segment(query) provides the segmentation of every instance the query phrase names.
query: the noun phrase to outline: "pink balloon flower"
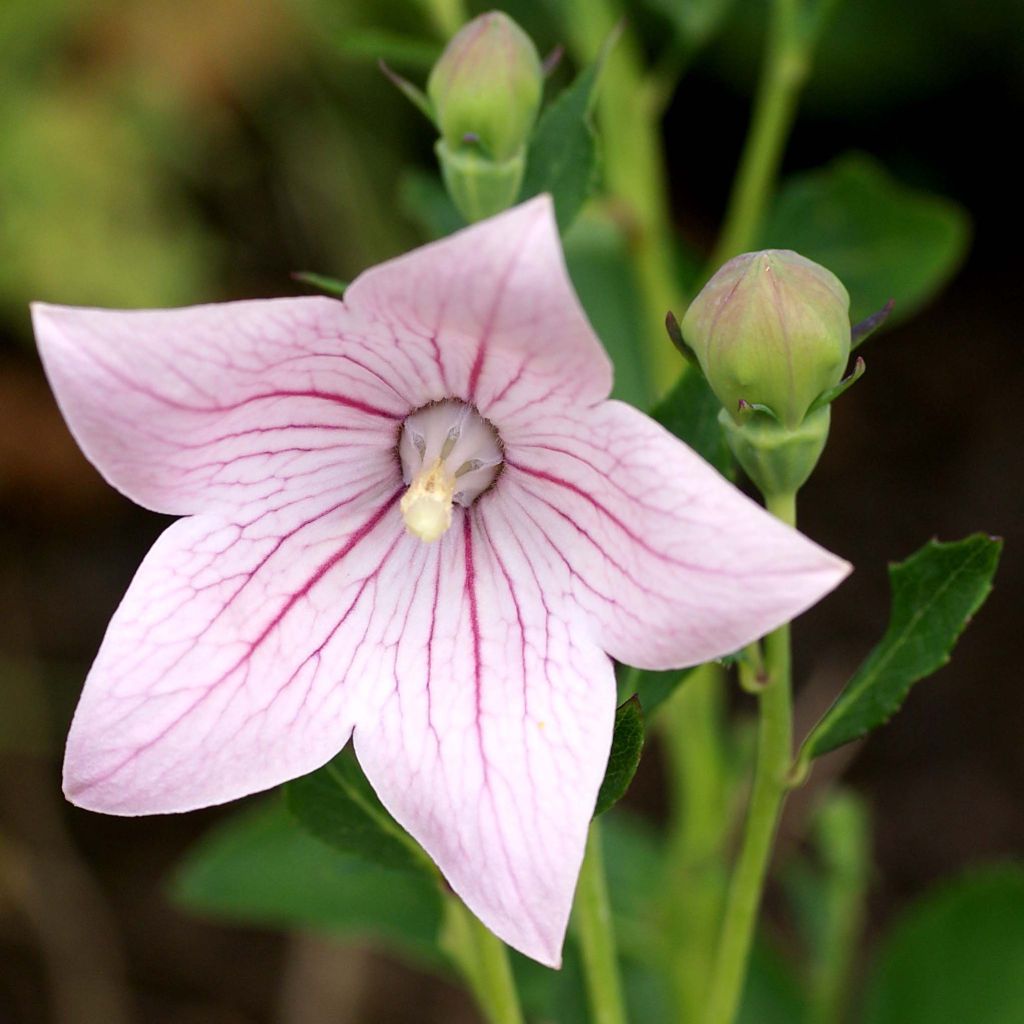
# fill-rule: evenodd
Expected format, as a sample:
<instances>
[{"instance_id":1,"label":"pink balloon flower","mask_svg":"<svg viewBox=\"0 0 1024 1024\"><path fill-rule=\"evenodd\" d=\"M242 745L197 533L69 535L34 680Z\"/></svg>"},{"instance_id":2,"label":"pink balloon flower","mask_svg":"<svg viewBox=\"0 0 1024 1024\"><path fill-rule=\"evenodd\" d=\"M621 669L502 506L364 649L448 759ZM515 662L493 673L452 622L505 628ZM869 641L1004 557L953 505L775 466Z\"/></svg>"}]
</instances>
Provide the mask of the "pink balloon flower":
<instances>
[{"instance_id":1,"label":"pink balloon flower","mask_svg":"<svg viewBox=\"0 0 1024 1024\"><path fill-rule=\"evenodd\" d=\"M80 806L120 816L185 811L261 791L321 767L353 737L357 758L384 805L430 854L465 903L504 941L543 963L557 966L590 819L609 753L616 697L612 658L650 670L688 666L731 652L802 611L841 581L849 566L766 514L660 426L627 404L608 400L613 372L567 278L549 197L542 197L362 274L341 300L309 297L130 312L35 306L34 323L41 355L63 413L83 451L112 485L146 508L179 516L148 553L114 616L85 685L68 739L64 775L66 796Z\"/></svg>"}]
</instances>

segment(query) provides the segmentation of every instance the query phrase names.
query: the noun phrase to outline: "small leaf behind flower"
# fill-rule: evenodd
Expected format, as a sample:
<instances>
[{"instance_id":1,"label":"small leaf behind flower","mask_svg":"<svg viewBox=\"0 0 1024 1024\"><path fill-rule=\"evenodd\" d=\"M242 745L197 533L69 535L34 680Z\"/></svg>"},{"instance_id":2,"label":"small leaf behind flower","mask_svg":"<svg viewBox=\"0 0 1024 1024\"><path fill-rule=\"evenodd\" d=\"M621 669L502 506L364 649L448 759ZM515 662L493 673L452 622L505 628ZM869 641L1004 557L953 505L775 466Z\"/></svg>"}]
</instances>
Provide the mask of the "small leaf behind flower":
<instances>
[{"instance_id":1,"label":"small leaf behind flower","mask_svg":"<svg viewBox=\"0 0 1024 1024\"><path fill-rule=\"evenodd\" d=\"M423 875L391 871L345 855L310 834L290 815L279 796L248 808L214 828L189 850L171 880L171 894L175 901L193 911L224 919L274 927L311 928L342 936L379 942L419 963L440 965L442 959L435 943L441 923L441 891Z\"/></svg>"},{"instance_id":2,"label":"small leaf behind flower","mask_svg":"<svg viewBox=\"0 0 1024 1024\"><path fill-rule=\"evenodd\" d=\"M591 118L591 112L595 90L605 59L617 40L619 33L617 29L606 40L594 62L578 74L576 78L542 113L531 141L520 201L544 192L552 193L559 229L563 234L573 221L589 195L596 177L597 149Z\"/></svg>"},{"instance_id":3,"label":"small leaf behind flower","mask_svg":"<svg viewBox=\"0 0 1024 1024\"><path fill-rule=\"evenodd\" d=\"M458 211L437 174L409 168L400 178L398 193L398 205L401 211L421 229L428 238L432 240L444 237L466 226L466 221Z\"/></svg>"},{"instance_id":4,"label":"small leaf behind flower","mask_svg":"<svg viewBox=\"0 0 1024 1024\"><path fill-rule=\"evenodd\" d=\"M617 708L612 744L605 776L599 791L594 813L595 817L610 809L627 791L638 767L644 742L644 716L638 699L634 696Z\"/></svg>"},{"instance_id":5,"label":"small leaf behind flower","mask_svg":"<svg viewBox=\"0 0 1024 1024\"><path fill-rule=\"evenodd\" d=\"M694 669L690 667L685 669L661 670L644 670L632 668L625 669L627 674L622 677L620 689L620 698L624 698L635 694L646 717L648 717L671 696L678 686L685 682Z\"/></svg>"},{"instance_id":6,"label":"small leaf behind flower","mask_svg":"<svg viewBox=\"0 0 1024 1024\"><path fill-rule=\"evenodd\" d=\"M298 271L291 274L292 279L307 285L312 288L338 298L343 298L347 283L328 276L313 272Z\"/></svg>"},{"instance_id":7,"label":"small leaf behind flower","mask_svg":"<svg viewBox=\"0 0 1024 1024\"><path fill-rule=\"evenodd\" d=\"M305 829L342 853L358 857L378 866L437 875L436 869L423 850L394 820L380 802L351 753L346 750L320 769L287 784L285 788L287 806Z\"/></svg>"},{"instance_id":8,"label":"small leaf behind flower","mask_svg":"<svg viewBox=\"0 0 1024 1024\"><path fill-rule=\"evenodd\" d=\"M931 298L948 280L965 254L969 237L969 222L965 211L954 202L907 187L891 177L881 165L862 153L843 155L827 167L797 176L784 183L759 240L759 246L793 249L828 268L844 283L851 297L851 318L856 322L882 307L891 297L896 302L892 320L906 318Z\"/></svg>"},{"instance_id":9,"label":"small leaf behind flower","mask_svg":"<svg viewBox=\"0 0 1024 1024\"><path fill-rule=\"evenodd\" d=\"M990 592L1003 541L978 533L959 542L943 543L932 541L904 562L890 567L892 607L888 631L804 742L799 760L805 762L860 737L886 722L900 708L912 685L947 663L956 640Z\"/></svg>"},{"instance_id":10,"label":"small leaf behind flower","mask_svg":"<svg viewBox=\"0 0 1024 1024\"><path fill-rule=\"evenodd\" d=\"M925 894L901 916L881 942L870 975L864 1009L859 1019L866 1024L1007 1024L1024 1020L1024 867L1018 861L976 869Z\"/></svg>"},{"instance_id":11,"label":"small leaf behind flower","mask_svg":"<svg viewBox=\"0 0 1024 1024\"><path fill-rule=\"evenodd\" d=\"M686 443L727 478L735 477L733 459L718 419L721 404L696 366L685 369L672 391L650 412L652 417L677 437Z\"/></svg>"}]
</instances>

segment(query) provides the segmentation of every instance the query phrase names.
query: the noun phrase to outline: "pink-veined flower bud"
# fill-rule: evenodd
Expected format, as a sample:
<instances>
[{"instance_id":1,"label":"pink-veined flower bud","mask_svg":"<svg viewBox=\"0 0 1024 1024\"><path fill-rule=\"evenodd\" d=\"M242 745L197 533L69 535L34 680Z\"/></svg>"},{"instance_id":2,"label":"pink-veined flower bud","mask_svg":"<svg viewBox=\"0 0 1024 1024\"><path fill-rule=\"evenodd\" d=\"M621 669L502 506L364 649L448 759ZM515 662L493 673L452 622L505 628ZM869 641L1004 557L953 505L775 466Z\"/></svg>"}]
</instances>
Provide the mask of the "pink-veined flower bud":
<instances>
[{"instance_id":1,"label":"pink-veined flower bud","mask_svg":"<svg viewBox=\"0 0 1024 1024\"><path fill-rule=\"evenodd\" d=\"M506 14L495 10L471 20L451 39L429 76L427 93L441 137L436 147L447 187L461 213L472 221L492 215L516 202L524 174L527 145L539 108L543 87L543 74L539 55L530 37Z\"/></svg>"},{"instance_id":2,"label":"pink-veined flower bud","mask_svg":"<svg viewBox=\"0 0 1024 1024\"><path fill-rule=\"evenodd\" d=\"M691 304L681 326L686 343L692 348L711 387L735 422L743 422L751 408L768 413L791 431L801 425L817 398L839 383L849 358L851 342L848 293L834 273L790 250L767 250L739 255L722 266Z\"/></svg>"}]
</instances>

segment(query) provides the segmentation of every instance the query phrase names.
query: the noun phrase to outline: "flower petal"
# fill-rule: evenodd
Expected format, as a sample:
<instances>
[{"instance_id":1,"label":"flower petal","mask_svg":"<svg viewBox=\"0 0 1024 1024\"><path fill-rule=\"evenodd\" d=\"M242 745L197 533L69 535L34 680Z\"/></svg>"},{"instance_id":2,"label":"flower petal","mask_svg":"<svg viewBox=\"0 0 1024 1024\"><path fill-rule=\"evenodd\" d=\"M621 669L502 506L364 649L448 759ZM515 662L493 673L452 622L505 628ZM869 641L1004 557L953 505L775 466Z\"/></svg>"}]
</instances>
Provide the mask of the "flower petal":
<instances>
[{"instance_id":1,"label":"flower petal","mask_svg":"<svg viewBox=\"0 0 1024 1024\"><path fill-rule=\"evenodd\" d=\"M611 364L580 306L566 271L550 196L545 195L365 272L346 290L346 306L367 318L379 321L385 334L390 333L402 355L392 357L402 382L420 381L417 404L456 396L473 403L492 421L511 417L541 400L590 404L606 397L611 387Z\"/></svg>"},{"instance_id":2,"label":"flower petal","mask_svg":"<svg viewBox=\"0 0 1024 1024\"><path fill-rule=\"evenodd\" d=\"M113 311L34 305L35 333L47 373L67 422L86 455L114 486L141 505L172 514L257 508L283 490L316 490L321 479L339 472L360 472L395 446L400 419L412 408L387 380L363 364L359 323L336 299L311 298L253 301L154 311Z\"/></svg>"},{"instance_id":3,"label":"flower petal","mask_svg":"<svg viewBox=\"0 0 1024 1024\"><path fill-rule=\"evenodd\" d=\"M343 748L361 705L361 681L374 676L395 620L408 600L404 581L423 557L420 544L405 536L396 504L401 490L389 479L268 509L248 522L222 523L204 515L178 521L161 536L141 566L113 620L90 673L71 728L65 759L65 793L75 804L109 813L136 814L189 810L259 791L318 767Z\"/></svg>"},{"instance_id":4,"label":"flower petal","mask_svg":"<svg viewBox=\"0 0 1024 1024\"><path fill-rule=\"evenodd\" d=\"M685 445L639 411L619 402L606 402L592 410L563 417L549 416L507 442L505 473L514 475L526 495L520 511L538 524L552 550L562 552L571 565L575 598L591 614L593 635L617 659L641 668L666 669L696 664L732 652L799 614L836 586L850 571L849 565L774 518L732 486Z\"/></svg>"},{"instance_id":5,"label":"flower petal","mask_svg":"<svg viewBox=\"0 0 1024 1024\"><path fill-rule=\"evenodd\" d=\"M614 718L615 686L611 661L590 641L572 603L562 600L569 583L564 563L547 551L532 525L507 521L503 503L493 491L460 517L442 543L433 547L426 569L415 581L416 595L399 641L394 685L379 692L380 704L357 723L354 738L357 756L384 805L425 848L472 911L505 942L541 962L557 967L591 815L609 752Z\"/></svg>"}]
</instances>

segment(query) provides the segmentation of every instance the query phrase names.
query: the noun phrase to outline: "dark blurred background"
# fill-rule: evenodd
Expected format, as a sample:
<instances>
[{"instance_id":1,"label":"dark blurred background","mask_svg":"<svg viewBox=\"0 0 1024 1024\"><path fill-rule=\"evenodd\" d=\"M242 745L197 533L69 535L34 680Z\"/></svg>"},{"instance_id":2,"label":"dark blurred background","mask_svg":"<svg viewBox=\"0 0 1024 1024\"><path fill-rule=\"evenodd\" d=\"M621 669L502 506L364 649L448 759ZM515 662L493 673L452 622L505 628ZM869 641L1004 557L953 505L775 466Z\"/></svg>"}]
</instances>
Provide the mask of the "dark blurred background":
<instances>
[{"instance_id":1,"label":"dark blurred background","mask_svg":"<svg viewBox=\"0 0 1024 1024\"><path fill-rule=\"evenodd\" d=\"M227 1024L474 1020L462 995L373 951L320 938L200 921L167 900L164 883L185 849L231 809L126 821L81 812L63 802L58 781L62 741L82 680L108 620L139 561L165 522L118 497L84 461L63 426L34 353L26 304L32 299L93 305L155 306L296 293L291 270L318 270L344 279L421 241L408 170L432 171L432 130L376 71L367 26L430 39L430 23L412 0L91 0L4 0L0 13L0 1022ZM1024 406L1019 301L1020 172L1010 147L1019 134L1024 86L1024 8L1014 0L892 4L884 0L847 0L822 50L785 160L786 173L814 168L851 149L869 152L902 181L962 203L973 222L973 242L958 274L926 308L868 343L868 374L836 407L831 444L801 503L803 529L857 566L855 576L797 626L800 719L809 724L882 632L887 614L886 566L935 536L948 541L981 528L1008 541L995 593L964 638L951 665L917 690L895 722L834 764L869 802L875 825L868 939L933 881L971 865L1024 854L1024 697L1016 655L1024 582L1019 412ZM709 251L744 134L758 62L763 6L740 1L719 39L694 62L664 119L676 230L690 250ZM510 6L536 34L542 52L559 42L557 4ZM650 751L630 799L643 814L659 815L659 753ZM663 26L657 0L631 10L632 27L653 51ZM413 78L431 52L426 44L409 58Z\"/></svg>"}]
</instances>

